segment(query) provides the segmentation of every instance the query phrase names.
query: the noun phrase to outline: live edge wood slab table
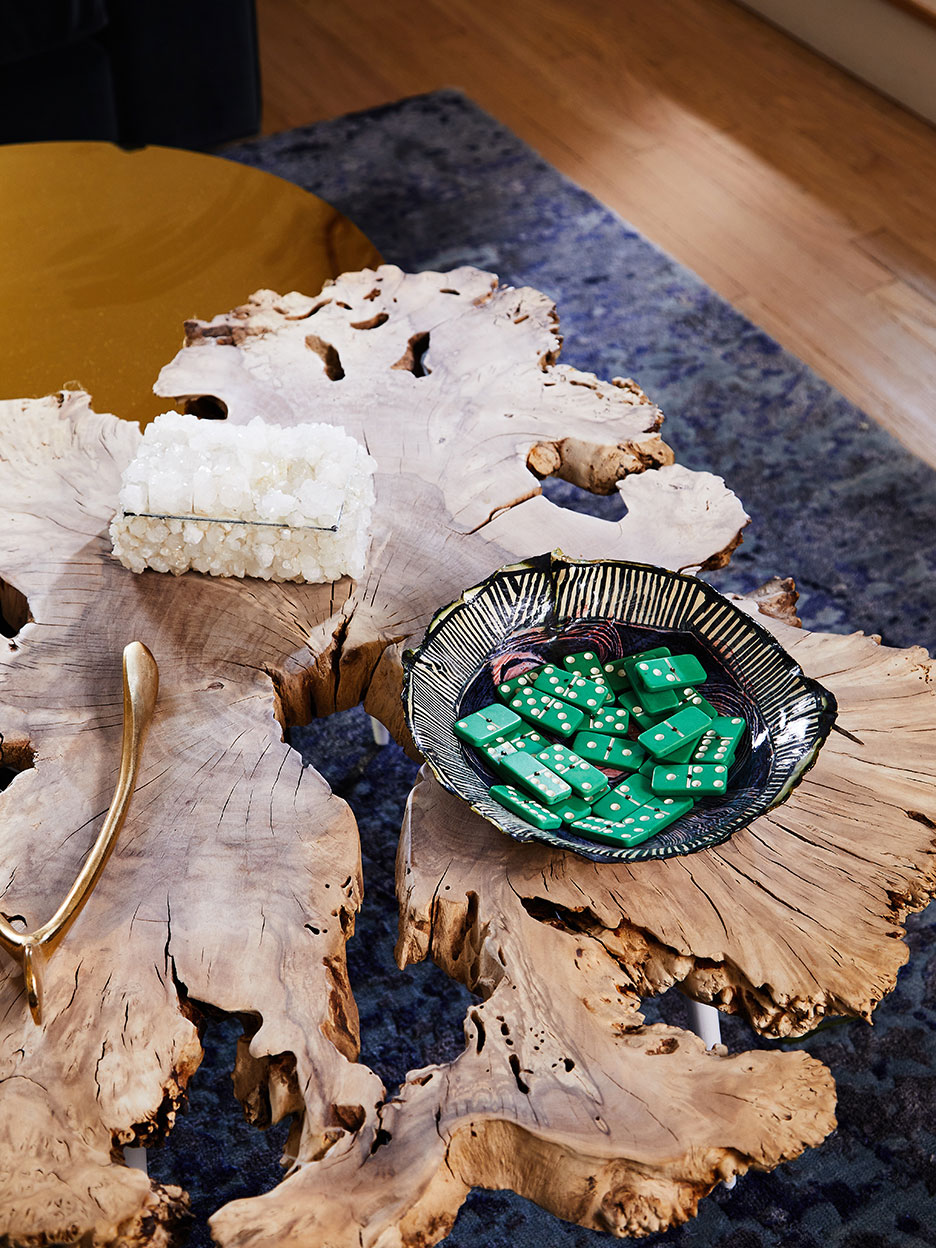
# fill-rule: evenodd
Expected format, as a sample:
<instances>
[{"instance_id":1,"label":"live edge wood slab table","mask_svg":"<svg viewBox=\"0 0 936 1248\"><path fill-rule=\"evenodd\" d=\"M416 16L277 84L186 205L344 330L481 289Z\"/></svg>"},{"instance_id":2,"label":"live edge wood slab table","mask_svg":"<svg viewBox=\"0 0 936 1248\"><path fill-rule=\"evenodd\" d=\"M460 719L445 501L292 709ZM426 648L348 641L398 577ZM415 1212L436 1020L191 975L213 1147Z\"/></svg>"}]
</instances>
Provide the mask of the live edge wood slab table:
<instances>
[{"instance_id":1,"label":"live edge wood slab table","mask_svg":"<svg viewBox=\"0 0 936 1248\"><path fill-rule=\"evenodd\" d=\"M19 773L0 798L0 908L31 929L53 912L78 872L115 785L121 728L120 652L130 639L145 642L160 663L160 695L128 821L94 895L48 966L42 1026L31 1022L18 966L0 960L0 1238L9 1243L165 1244L184 1209L185 1195L123 1164L122 1146L152 1141L168 1129L201 1054L197 1024L202 1003L255 1020L238 1054L234 1089L246 1106L268 1099L274 1119L293 1114L291 1172L273 1192L219 1209L211 1229L221 1245L431 1245L446 1234L471 1186L510 1187L566 1218L620 1235L647 1233L683 1222L713 1185L751 1167L770 1168L820 1142L835 1124L832 1073L802 1051L707 1052L698 1037L670 1026L643 1024L639 1000L674 984L778 1037L804 1033L826 1014L868 1017L907 957L900 924L934 892L936 698L925 653L887 649L870 637L811 634L764 613L758 618L838 701L838 722L810 771L785 803L713 850L630 866L602 864L502 836L423 772L407 806L398 860L399 965L430 957L479 995L465 1021L465 1050L452 1064L413 1072L393 1100L358 1055L356 1012L344 952L361 898L360 848L353 813L283 741L283 727L361 703L404 744L400 651L418 640L431 614L502 564L560 547L568 556L624 558L693 571L726 561L748 517L720 478L679 467L660 436L661 413L631 381L605 382L558 364L557 317L548 298L471 269L408 276L390 267L345 275L314 297L261 292L231 314L187 327L187 345L160 375L157 392L172 399L212 396L232 420L340 422L379 462L369 567L361 581L316 586L129 573L111 557L107 533L122 469L140 442L138 427L96 412L80 392L0 405L0 585L9 633L0 656L0 764ZM562 510L542 496L537 479L552 473L597 492L621 491L628 513L616 524Z\"/></svg>"}]
</instances>

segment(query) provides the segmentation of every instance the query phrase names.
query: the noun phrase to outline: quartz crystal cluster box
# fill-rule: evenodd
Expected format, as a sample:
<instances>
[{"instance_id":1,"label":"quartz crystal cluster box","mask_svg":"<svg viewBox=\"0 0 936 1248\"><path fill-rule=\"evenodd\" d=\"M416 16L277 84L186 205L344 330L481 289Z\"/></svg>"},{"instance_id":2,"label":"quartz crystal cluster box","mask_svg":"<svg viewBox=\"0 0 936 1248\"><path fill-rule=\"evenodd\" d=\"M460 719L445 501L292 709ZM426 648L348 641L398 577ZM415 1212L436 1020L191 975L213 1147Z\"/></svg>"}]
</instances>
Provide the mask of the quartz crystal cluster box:
<instances>
[{"instance_id":1,"label":"quartz crystal cluster box","mask_svg":"<svg viewBox=\"0 0 936 1248\"><path fill-rule=\"evenodd\" d=\"M755 619L700 579L659 568L617 561L575 561L554 552L503 568L435 616L418 648L404 654L404 701L413 738L441 783L500 829L519 840L539 839L600 861L672 857L717 844L786 798L814 760L835 719L835 698L810 678Z\"/></svg>"},{"instance_id":2,"label":"quartz crystal cluster box","mask_svg":"<svg viewBox=\"0 0 936 1248\"><path fill-rule=\"evenodd\" d=\"M363 446L341 428L307 421L291 427L269 423L258 417L241 426L200 419L194 415L166 412L146 428L136 455L123 471L117 512L109 528L114 552L123 565L138 574L146 568L177 575L190 570L216 576L254 577L266 580L318 583L363 575L375 494L373 480L376 465Z\"/></svg>"}]
</instances>

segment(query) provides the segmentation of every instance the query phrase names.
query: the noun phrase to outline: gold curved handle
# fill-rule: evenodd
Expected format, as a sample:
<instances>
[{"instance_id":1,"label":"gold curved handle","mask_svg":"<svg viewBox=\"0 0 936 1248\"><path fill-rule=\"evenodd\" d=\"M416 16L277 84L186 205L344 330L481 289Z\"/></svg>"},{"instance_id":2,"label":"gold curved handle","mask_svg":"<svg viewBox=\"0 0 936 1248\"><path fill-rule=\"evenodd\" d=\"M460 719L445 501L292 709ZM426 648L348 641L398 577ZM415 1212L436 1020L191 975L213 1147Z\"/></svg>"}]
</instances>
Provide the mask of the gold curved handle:
<instances>
[{"instance_id":1,"label":"gold curved handle","mask_svg":"<svg viewBox=\"0 0 936 1248\"><path fill-rule=\"evenodd\" d=\"M148 648L140 642L132 642L123 651L124 715L120 770L114 795L100 831L92 849L64 900L49 920L33 932L19 932L0 914L0 945L21 965L26 986L28 1003L34 1022L40 1025L42 1009L42 972L45 964L83 908L100 877L113 849L126 816L138 772L144 741L154 713L159 683L157 664Z\"/></svg>"}]
</instances>

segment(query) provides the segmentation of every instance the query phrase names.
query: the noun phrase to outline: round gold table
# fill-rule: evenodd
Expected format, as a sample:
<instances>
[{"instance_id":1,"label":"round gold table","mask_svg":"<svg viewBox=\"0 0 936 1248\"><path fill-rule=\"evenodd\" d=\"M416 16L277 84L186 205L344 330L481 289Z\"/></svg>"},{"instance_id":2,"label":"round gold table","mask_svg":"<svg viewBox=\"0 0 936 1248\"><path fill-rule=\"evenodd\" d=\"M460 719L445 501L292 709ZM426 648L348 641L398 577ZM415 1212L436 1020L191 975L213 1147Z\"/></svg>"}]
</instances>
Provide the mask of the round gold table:
<instances>
[{"instance_id":1,"label":"round gold table","mask_svg":"<svg viewBox=\"0 0 936 1248\"><path fill-rule=\"evenodd\" d=\"M183 320L235 307L256 289L316 291L328 277L380 263L378 253L361 232L331 206L298 187L270 174L218 157L158 147L127 151L104 142L59 142L0 146L0 398L38 397L76 384L92 394L96 409L146 423L169 405L150 391L160 368L181 346Z\"/></svg>"}]
</instances>

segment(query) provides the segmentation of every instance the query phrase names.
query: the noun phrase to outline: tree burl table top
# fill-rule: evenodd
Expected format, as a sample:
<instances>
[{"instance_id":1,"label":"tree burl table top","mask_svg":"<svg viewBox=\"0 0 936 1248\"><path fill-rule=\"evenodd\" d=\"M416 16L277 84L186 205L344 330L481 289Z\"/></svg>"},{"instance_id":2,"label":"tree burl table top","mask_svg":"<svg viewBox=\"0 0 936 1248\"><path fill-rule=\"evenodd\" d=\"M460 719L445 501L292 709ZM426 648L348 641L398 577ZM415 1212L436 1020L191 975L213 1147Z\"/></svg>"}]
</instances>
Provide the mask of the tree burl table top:
<instances>
[{"instance_id":1,"label":"tree burl table top","mask_svg":"<svg viewBox=\"0 0 936 1248\"><path fill-rule=\"evenodd\" d=\"M726 561L748 517L722 479L679 466L660 435L662 414L631 380L603 381L560 364L557 313L547 297L472 269L409 275L387 266L346 274L313 296L259 292L234 312L188 327L187 344L161 372L156 392L168 399L213 395L233 422L322 420L344 426L378 460L377 499L367 571L360 581L317 585L128 573L112 556L107 535L122 471L142 437L136 425L97 413L81 391L0 404L0 578L10 639L0 639L0 762L18 774L0 797L0 907L35 927L59 904L93 841L116 780L121 724L120 653L129 640L143 641L160 664L160 696L126 825L92 898L49 964L42 1027L31 1022L17 965L0 961L0 1232L12 1242L166 1243L184 1210L184 1194L122 1164L121 1146L154 1140L168 1129L201 1054L197 1025L202 1004L253 1019L235 1069L235 1091L247 1107L265 1097L274 1119L293 1114L290 1175L270 1193L221 1208L211 1226L222 1245L420 1245L443 1238L471 1186L510 1187L566 1218L620 1235L646 1233L683 1222L715 1184L751 1167L770 1168L820 1142L835 1124L832 1073L802 1051L710 1052L688 1031L642 1021L640 999L676 984L774 1036L799 1036L828 1014L868 1017L908 957L901 923L934 892L934 698L926 653L882 647L875 638L809 633L769 613L773 599L743 603L838 701L837 726L789 800L713 849L661 861L611 866L501 835L423 771L409 799L398 856L399 965L430 957L479 996L465 1018L465 1051L451 1064L413 1072L391 1101L376 1074L358 1061L357 1017L344 957L363 889L354 814L282 739L285 727L361 703L411 749L400 698L402 649L418 641L432 613L502 565L560 547L569 557L630 559L694 572ZM566 511L542 495L538 479L549 474L625 499L627 514L617 523Z\"/></svg>"}]
</instances>

